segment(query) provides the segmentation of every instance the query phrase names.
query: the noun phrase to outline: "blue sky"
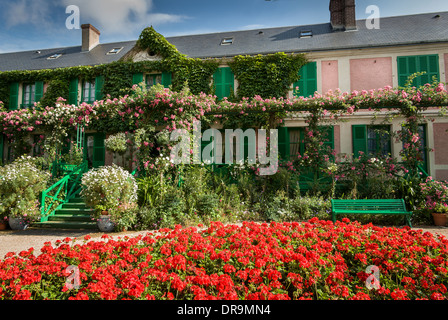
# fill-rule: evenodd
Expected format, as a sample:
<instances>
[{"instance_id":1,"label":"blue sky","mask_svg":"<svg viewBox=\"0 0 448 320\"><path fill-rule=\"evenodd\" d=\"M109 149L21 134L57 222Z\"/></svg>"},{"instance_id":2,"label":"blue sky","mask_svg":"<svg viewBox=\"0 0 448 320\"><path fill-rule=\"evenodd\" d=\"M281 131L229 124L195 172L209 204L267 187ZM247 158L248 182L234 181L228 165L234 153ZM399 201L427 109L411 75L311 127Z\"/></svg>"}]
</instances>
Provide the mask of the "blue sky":
<instances>
[{"instance_id":1,"label":"blue sky","mask_svg":"<svg viewBox=\"0 0 448 320\"><path fill-rule=\"evenodd\" d=\"M80 23L90 23L101 31L100 42L104 43L117 41L136 40L142 29L151 25L164 36L205 33L284 26L313 24L329 22L329 0L226 0L222 1L210 0L13 0L0 0L0 53L81 45L81 29L66 29L66 21L69 16L66 12L66 6L75 5L80 9ZM448 0L356 0L357 19L366 19L369 15L365 9L370 5L376 5L380 10L380 17L414 14L441 11L448 11Z\"/></svg>"}]
</instances>

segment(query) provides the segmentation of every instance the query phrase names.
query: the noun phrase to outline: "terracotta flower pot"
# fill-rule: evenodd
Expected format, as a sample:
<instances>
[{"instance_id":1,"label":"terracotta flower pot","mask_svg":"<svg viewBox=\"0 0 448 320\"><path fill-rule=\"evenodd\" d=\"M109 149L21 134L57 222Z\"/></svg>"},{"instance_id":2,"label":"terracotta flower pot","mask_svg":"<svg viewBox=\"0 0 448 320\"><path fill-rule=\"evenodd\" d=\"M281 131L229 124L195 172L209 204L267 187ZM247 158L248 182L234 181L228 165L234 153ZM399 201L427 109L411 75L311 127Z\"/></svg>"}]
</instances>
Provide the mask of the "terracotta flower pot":
<instances>
[{"instance_id":1,"label":"terracotta flower pot","mask_svg":"<svg viewBox=\"0 0 448 320\"><path fill-rule=\"evenodd\" d=\"M3 222L0 222L0 230L5 230L7 228L7 224Z\"/></svg>"},{"instance_id":2,"label":"terracotta flower pot","mask_svg":"<svg viewBox=\"0 0 448 320\"><path fill-rule=\"evenodd\" d=\"M447 222L447 214L445 213L437 213L433 212L432 215L434 220L434 224L437 226L446 226Z\"/></svg>"}]
</instances>

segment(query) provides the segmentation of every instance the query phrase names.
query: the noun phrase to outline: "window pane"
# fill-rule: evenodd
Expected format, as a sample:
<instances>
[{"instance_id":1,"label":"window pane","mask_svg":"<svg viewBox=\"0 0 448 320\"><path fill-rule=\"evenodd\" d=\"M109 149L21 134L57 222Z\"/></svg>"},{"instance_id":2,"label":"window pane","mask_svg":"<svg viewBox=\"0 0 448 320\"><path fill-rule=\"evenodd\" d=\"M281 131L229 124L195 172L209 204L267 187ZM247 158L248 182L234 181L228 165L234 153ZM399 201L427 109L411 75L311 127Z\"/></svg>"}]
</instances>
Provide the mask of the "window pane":
<instances>
[{"instance_id":1,"label":"window pane","mask_svg":"<svg viewBox=\"0 0 448 320\"><path fill-rule=\"evenodd\" d=\"M31 92L30 99L30 103L34 103L35 99L35 84L31 85Z\"/></svg>"},{"instance_id":2,"label":"window pane","mask_svg":"<svg viewBox=\"0 0 448 320\"><path fill-rule=\"evenodd\" d=\"M368 142L367 140L368 148L368 152L370 156L381 156L385 157L391 154L390 130L389 126L370 126L367 128Z\"/></svg>"},{"instance_id":3,"label":"window pane","mask_svg":"<svg viewBox=\"0 0 448 320\"><path fill-rule=\"evenodd\" d=\"M297 157L300 153L300 133L301 129L299 128L291 128L290 130L289 128L290 142L290 155L291 159L293 159Z\"/></svg>"},{"instance_id":4,"label":"window pane","mask_svg":"<svg viewBox=\"0 0 448 320\"><path fill-rule=\"evenodd\" d=\"M24 99L23 103L26 104L30 103L30 90L31 86L29 85L25 85L24 88Z\"/></svg>"}]
</instances>

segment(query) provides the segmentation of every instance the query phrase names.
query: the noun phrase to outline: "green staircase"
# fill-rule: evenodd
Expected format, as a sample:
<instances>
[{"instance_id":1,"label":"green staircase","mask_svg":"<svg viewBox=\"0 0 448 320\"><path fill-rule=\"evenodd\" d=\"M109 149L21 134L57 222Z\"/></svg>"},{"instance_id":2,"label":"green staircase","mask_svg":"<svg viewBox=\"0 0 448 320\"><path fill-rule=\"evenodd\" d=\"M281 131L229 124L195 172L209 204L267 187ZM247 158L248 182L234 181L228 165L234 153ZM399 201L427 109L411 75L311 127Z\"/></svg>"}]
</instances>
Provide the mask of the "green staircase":
<instances>
[{"instance_id":1,"label":"green staircase","mask_svg":"<svg viewBox=\"0 0 448 320\"><path fill-rule=\"evenodd\" d=\"M47 221L34 223L34 226L38 227L47 228L75 229L97 229L97 225L95 221L91 217L91 213L93 209L88 208L82 199L78 197L70 199L67 203L64 203L60 209L55 210L54 214L48 217Z\"/></svg>"}]
</instances>

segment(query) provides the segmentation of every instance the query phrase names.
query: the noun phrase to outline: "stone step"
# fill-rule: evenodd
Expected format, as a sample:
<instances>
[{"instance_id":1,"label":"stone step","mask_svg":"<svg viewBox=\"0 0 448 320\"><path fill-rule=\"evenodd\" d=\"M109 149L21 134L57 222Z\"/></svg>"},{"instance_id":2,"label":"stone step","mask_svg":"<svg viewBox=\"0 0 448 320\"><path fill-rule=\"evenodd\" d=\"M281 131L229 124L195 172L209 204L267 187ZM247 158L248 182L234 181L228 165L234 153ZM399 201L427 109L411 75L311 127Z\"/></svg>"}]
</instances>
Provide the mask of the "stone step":
<instances>
[{"instance_id":1,"label":"stone step","mask_svg":"<svg viewBox=\"0 0 448 320\"><path fill-rule=\"evenodd\" d=\"M62 208L55 211L55 215L62 214L75 214L88 215L92 214L94 210L89 208Z\"/></svg>"},{"instance_id":2,"label":"stone step","mask_svg":"<svg viewBox=\"0 0 448 320\"><path fill-rule=\"evenodd\" d=\"M33 224L33 226L38 227L45 228L76 229L97 229L97 225L96 222L91 222L73 221L69 222L65 221L49 221L45 222L38 222Z\"/></svg>"},{"instance_id":3,"label":"stone step","mask_svg":"<svg viewBox=\"0 0 448 320\"><path fill-rule=\"evenodd\" d=\"M50 221L63 221L70 222L72 221L77 222L75 221L84 222L92 222L92 218L90 215L80 214L56 214L47 218Z\"/></svg>"}]
</instances>

